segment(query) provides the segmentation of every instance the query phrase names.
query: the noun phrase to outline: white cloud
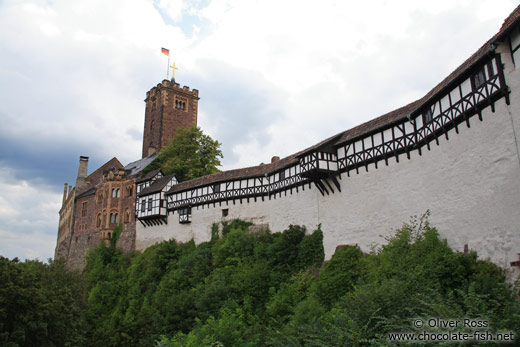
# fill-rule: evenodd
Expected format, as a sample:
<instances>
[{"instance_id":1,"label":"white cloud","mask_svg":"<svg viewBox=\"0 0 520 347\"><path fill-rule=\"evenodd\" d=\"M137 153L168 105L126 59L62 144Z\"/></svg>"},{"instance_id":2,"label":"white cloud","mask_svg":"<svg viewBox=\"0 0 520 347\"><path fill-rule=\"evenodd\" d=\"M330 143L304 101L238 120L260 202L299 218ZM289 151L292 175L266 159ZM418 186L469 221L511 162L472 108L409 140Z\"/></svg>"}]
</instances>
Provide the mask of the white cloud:
<instances>
[{"instance_id":1,"label":"white cloud","mask_svg":"<svg viewBox=\"0 0 520 347\"><path fill-rule=\"evenodd\" d=\"M157 2L157 6L168 15L169 18L173 20L177 20L181 19L183 10L183 1L181 0L158 0Z\"/></svg>"}]
</instances>

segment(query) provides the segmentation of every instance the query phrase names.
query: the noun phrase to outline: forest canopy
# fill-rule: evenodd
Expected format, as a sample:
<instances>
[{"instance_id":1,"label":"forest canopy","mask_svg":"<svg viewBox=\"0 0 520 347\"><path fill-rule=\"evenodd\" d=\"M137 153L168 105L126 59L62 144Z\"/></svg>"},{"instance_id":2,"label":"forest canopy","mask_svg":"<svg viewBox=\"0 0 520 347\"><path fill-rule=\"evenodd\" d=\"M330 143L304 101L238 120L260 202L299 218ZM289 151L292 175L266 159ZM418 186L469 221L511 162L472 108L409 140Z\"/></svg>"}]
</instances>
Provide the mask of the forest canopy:
<instances>
[{"instance_id":1,"label":"forest canopy","mask_svg":"<svg viewBox=\"0 0 520 347\"><path fill-rule=\"evenodd\" d=\"M36 261L22 262L0 258L0 344L7 346L83 346L325 346L392 345L388 335L394 332L419 332L412 324L418 319L426 322L433 317L447 321L469 319L488 322L490 326L479 330L494 333L511 333L518 345L520 333L520 305L517 289L507 284L502 269L486 260L479 260L475 252L464 253L453 251L426 220L406 224L391 237L385 245L366 254L354 246L339 246L331 259L324 263L323 232L319 227L312 232L294 224L279 234L267 230L249 232L250 223L235 220L212 226L212 240L196 245L193 241L182 243L172 240L157 244L140 253L124 254L116 247L116 241L102 243L87 256L87 268L81 276L65 270L62 262L41 263ZM431 327L430 332L447 331ZM460 328L467 333L473 328Z\"/></svg>"}]
</instances>

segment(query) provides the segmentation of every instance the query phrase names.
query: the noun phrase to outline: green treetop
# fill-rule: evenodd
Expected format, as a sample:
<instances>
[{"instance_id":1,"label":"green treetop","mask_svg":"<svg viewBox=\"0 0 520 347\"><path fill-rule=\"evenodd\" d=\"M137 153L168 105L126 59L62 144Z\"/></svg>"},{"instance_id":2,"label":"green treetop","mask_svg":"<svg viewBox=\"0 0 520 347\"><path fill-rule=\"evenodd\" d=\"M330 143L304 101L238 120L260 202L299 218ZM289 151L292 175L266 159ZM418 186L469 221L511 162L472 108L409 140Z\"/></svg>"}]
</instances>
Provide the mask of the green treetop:
<instances>
[{"instance_id":1,"label":"green treetop","mask_svg":"<svg viewBox=\"0 0 520 347\"><path fill-rule=\"evenodd\" d=\"M208 135L204 134L202 130L198 127L193 127L186 129L182 128L177 130L177 133L168 146L162 149L159 155L144 171L148 172L160 167L165 175L174 174L180 182L215 173L221 171L216 167L221 166L220 158L224 157L220 149L221 143L213 139Z\"/></svg>"}]
</instances>

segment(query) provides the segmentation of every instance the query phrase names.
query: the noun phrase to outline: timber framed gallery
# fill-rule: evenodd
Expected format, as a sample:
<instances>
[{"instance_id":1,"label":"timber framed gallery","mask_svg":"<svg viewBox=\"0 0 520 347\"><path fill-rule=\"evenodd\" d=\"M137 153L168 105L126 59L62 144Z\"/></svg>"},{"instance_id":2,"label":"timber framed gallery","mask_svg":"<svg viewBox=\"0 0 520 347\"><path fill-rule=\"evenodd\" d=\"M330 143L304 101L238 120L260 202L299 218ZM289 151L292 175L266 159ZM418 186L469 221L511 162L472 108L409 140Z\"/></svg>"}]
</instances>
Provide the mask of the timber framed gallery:
<instances>
[{"instance_id":1,"label":"timber framed gallery","mask_svg":"<svg viewBox=\"0 0 520 347\"><path fill-rule=\"evenodd\" d=\"M520 148L516 133L520 135L520 6L506 20L499 32L451 74L421 99L346 131L341 132L311 147L282 159L274 157L271 163L248 168L226 171L173 185L156 198L159 206L167 207L167 212L138 216L136 247L142 249L162 240L173 238L183 242L193 239L197 242L209 240L212 223L240 217L279 232L291 224L305 225L310 229L322 225L326 258L330 257L339 244L357 244L366 252L372 246L384 243L387 236L414 215L420 215L429 209L432 223L455 249L471 248L507 268L520 250ZM139 201L147 201L148 196L145 190L139 194ZM154 223L149 221L161 218L162 222Z\"/></svg>"}]
</instances>

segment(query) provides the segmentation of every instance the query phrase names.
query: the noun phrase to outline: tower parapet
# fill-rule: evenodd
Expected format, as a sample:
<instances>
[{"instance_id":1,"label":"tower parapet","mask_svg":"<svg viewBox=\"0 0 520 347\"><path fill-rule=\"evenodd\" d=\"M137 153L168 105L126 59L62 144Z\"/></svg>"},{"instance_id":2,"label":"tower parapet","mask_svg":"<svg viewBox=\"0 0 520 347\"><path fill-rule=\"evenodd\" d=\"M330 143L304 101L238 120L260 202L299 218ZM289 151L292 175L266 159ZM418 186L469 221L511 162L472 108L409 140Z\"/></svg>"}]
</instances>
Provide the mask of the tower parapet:
<instances>
[{"instance_id":1,"label":"tower parapet","mask_svg":"<svg viewBox=\"0 0 520 347\"><path fill-rule=\"evenodd\" d=\"M146 104L143 143L143 150L142 154L143 158L151 155L169 144L179 128L189 128L197 125L197 120L199 93L198 89L191 89L187 86L182 87L173 80L167 80L165 79L146 93L146 99L144 100Z\"/></svg>"}]
</instances>

